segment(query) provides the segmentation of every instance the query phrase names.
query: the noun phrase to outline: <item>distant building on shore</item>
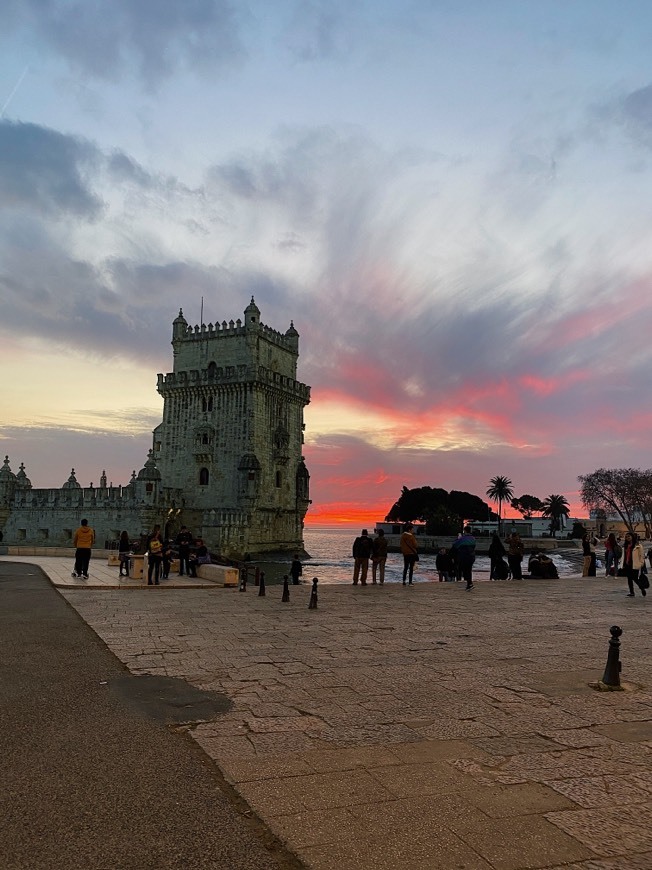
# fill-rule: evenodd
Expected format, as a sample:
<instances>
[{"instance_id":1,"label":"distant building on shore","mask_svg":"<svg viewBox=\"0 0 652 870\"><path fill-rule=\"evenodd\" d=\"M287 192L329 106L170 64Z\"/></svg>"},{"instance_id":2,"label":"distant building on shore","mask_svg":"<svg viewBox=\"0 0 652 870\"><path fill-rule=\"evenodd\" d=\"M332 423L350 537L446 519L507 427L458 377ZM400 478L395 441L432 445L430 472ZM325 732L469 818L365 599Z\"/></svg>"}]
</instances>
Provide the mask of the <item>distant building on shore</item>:
<instances>
[{"instance_id":1,"label":"distant building on shore","mask_svg":"<svg viewBox=\"0 0 652 870\"><path fill-rule=\"evenodd\" d=\"M296 380L300 338L292 323L284 334L260 323L260 311L252 298L241 320L190 327L180 311L172 326L173 372L158 375L158 391L164 399L163 419L153 432L153 444L143 468L124 486L109 485L103 470L98 486L81 487L73 471L60 489L34 489L22 463L14 475L7 456L0 470L0 529L3 545L68 547L82 516L96 529L96 547L117 539L124 528L135 538L158 523L168 537L174 537L183 523L212 550L231 558L277 551L291 552L303 549L303 521L309 505L309 475L303 457L303 410L310 400L310 387Z\"/></svg>"},{"instance_id":2,"label":"distant building on shore","mask_svg":"<svg viewBox=\"0 0 652 870\"><path fill-rule=\"evenodd\" d=\"M528 518L504 518L501 522L501 532L503 537L507 537L515 532L524 538L539 538L552 537L550 529L550 518L538 517L530 517ZM475 536L488 537L498 530L498 520L484 521L469 520L468 524ZM561 523L561 527L556 534L557 538L567 538L572 530L575 523L587 524L587 520L563 517ZM404 527L404 523L377 522L373 530L377 533L381 528L386 535L400 535ZM425 537L427 533L425 523L413 523L413 532L418 536Z\"/></svg>"}]
</instances>

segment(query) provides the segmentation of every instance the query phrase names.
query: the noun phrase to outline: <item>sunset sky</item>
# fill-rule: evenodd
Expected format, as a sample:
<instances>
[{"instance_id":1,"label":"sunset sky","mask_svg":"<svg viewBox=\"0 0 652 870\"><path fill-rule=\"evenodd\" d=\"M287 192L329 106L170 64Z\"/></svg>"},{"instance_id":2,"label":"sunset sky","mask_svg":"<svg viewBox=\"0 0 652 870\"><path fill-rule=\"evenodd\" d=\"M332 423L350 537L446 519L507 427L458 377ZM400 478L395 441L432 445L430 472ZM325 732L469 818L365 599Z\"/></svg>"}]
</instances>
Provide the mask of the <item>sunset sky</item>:
<instances>
[{"instance_id":1,"label":"sunset sky","mask_svg":"<svg viewBox=\"0 0 652 870\"><path fill-rule=\"evenodd\" d=\"M199 323L202 296L205 322L237 319L254 295L264 323L284 332L293 320L300 335L299 379L312 387L305 446L313 503L307 522L371 524L384 516L405 485L463 489L483 496L492 475L509 476L517 495L566 495L576 516L586 515L577 498L577 476L603 466L649 467L652 309L652 5L646 0L302 0L5 0L0 11L0 448L15 473L22 461L34 486L61 486L74 465L80 484L98 483L102 468L116 485L143 466L162 409L155 373L171 371L171 323L181 306L189 323Z\"/></svg>"}]
</instances>

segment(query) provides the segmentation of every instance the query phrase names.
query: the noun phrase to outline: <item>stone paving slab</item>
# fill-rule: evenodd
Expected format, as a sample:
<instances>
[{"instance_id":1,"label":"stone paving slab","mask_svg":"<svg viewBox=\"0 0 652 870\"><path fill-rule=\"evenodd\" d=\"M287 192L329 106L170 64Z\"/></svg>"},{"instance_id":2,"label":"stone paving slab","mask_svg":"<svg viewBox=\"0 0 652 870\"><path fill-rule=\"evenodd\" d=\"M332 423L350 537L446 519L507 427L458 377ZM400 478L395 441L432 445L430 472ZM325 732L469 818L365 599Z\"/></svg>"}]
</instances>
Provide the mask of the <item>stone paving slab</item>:
<instances>
[{"instance_id":1,"label":"stone paving slab","mask_svg":"<svg viewBox=\"0 0 652 870\"><path fill-rule=\"evenodd\" d=\"M424 584L407 591L400 587L321 587L318 610L308 610L309 589L292 590L290 604L280 602L281 589L271 589L265 598L221 589L171 590L162 596L136 590L126 596L117 590L62 589L65 597L132 672L182 677L199 688L223 691L235 703L230 712L191 727L190 733L258 816L311 868L452 868L516 870L570 867L580 870L652 870L652 690L649 682L652 663L651 600L627 598L623 581L604 578L480 584L469 594L458 584ZM623 675L630 690L618 693L596 693L587 684L603 675L612 624L622 626Z\"/></svg>"}]
</instances>

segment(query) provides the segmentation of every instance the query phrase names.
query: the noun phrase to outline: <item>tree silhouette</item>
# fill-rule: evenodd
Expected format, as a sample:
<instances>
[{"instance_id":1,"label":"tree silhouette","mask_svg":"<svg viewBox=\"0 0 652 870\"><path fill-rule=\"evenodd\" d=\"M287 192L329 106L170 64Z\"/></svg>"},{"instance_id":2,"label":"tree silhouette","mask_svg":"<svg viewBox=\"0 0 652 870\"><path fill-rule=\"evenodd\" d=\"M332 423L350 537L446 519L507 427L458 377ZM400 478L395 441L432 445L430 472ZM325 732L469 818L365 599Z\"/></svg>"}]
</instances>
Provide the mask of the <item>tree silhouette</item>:
<instances>
[{"instance_id":1,"label":"tree silhouette","mask_svg":"<svg viewBox=\"0 0 652 870\"><path fill-rule=\"evenodd\" d=\"M568 501L563 495L554 494L544 498L542 515L551 519L550 528L553 537L556 537L556 531L561 527L560 520L563 515L568 516L570 509Z\"/></svg>"},{"instance_id":2,"label":"tree silhouette","mask_svg":"<svg viewBox=\"0 0 652 870\"><path fill-rule=\"evenodd\" d=\"M486 491L487 497L498 504L499 508L498 512L499 520L499 535L502 530L502 505L504 501L512 500L513 496L512 481L508 477L502 476L496 476L490 479L490 485Z\"/></svg>"},{"instance_id":3,"label":"tree silhouette","mask_svg":"<svg viewBox=\"0 0 652 870\"><path fill-rule=\"evenodd\" d=\"M524 518L530 518L535 513L541 513L544 506L542 501L537 497L528 494L524 494L518 498L511 499L511 507L518 511Z\"/></svg>"}]
</instances>

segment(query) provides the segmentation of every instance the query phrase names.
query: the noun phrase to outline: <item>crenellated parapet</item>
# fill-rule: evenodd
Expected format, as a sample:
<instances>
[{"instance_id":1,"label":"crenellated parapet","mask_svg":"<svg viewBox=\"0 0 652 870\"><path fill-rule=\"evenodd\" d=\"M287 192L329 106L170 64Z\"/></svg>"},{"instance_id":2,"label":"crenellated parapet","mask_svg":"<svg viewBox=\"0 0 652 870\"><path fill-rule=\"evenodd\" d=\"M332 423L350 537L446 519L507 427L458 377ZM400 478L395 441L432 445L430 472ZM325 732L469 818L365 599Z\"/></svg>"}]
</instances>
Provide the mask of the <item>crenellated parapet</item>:
<instances>
[{"instance_id":1,"label":"crenellated parapet","mask_svg":"<svg viewBox=\"0 0 652 870\"><path fill-rule=\"evenodd\" d=\"M310 387L294 379L260 365L247 365L219 366L211 363L207 368L177 371L165 374L159 373L157 377L157 390L164 397L176 391L193 390L201 386L211 386L220 387L235 384L257 384L276 388L292 394L305 403L310 402Z\"/></svg>"},{"instance_id":2,"label":"crenellated parapet","mask_svg":"<svg viewBox=\"0 0 652 870\"><path fill-rule=\"evenodd\" d=\"M252 333L281 348L298 356L298 341L299 335L292 322L285 334L260 322L251 312L258 310L250 307L245 312L245 323L240 319L204 324L189 325L185 320L181 311L173 326L173 340L175 344L227 339L246 336Z\"/></svg>"}]
</instances>

